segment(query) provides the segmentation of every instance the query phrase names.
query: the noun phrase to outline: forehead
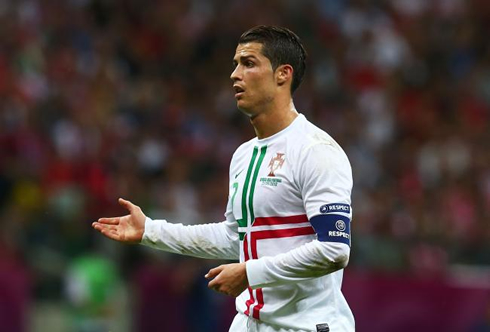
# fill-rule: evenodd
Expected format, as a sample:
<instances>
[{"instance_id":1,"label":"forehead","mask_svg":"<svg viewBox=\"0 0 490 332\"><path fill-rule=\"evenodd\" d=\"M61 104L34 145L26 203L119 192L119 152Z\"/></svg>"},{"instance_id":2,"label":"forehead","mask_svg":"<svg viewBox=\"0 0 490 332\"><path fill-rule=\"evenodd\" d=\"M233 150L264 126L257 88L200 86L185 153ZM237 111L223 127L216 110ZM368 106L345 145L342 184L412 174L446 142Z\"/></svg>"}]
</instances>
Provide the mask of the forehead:
<instances>
[{"instance_id":1,"label":"forehead","mask_svg":"<svg viewBox=\"0 0 490 332\"><path fill-rule=\"evenodd\" d=\"M235 54L234 59L234 60L238 60L239 58L244 57L254 56L257 58L262 58L266 57L262 54L262 49L263 45L261 43L255 42L248 42L250 43L238 44Z\"/></svg>"}]
</instances>

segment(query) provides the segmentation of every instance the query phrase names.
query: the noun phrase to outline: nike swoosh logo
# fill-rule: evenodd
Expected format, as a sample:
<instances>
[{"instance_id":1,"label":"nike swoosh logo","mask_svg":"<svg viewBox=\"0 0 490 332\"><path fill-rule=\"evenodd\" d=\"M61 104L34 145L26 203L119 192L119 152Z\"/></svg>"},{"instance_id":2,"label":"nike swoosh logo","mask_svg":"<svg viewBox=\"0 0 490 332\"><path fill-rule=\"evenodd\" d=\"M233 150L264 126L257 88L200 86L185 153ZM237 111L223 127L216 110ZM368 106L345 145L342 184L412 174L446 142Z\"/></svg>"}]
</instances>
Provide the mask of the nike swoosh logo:
<instances>
[{"instance_id":1,"label":"nike swoosh logo","mask_svg":"<svg viewBox=\"0 0 490 332\"><path fill-rule=\"evenodd\" d=\"M235 175L235 180L243 171L242 169L240 172Z\"/></svg>"}]
</instances>

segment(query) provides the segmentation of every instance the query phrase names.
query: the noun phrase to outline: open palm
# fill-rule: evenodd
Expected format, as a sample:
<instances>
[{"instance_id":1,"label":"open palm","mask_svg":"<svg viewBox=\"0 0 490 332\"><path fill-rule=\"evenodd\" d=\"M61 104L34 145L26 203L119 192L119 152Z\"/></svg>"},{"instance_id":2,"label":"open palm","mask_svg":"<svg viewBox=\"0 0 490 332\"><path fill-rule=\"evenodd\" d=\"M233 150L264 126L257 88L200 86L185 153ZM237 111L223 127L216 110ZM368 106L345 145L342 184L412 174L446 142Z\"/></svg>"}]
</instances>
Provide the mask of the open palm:
<instances>
[{"instance_id":1,"label":"open palm","mask_svg":"<svg viewBox=\"0 0 490 332\"><path fill-rule=\"evenodd\" d=\"M101 218L97 221L92 223L92 227L107 237L117 241L128 243L137 243L141 242L144 231L144 227L146 218L140 207L133 204L129 201L120 198L118 201L120 205L127 209L131 213L125 216L109 218Z\"/></svg>"}]
</instances>

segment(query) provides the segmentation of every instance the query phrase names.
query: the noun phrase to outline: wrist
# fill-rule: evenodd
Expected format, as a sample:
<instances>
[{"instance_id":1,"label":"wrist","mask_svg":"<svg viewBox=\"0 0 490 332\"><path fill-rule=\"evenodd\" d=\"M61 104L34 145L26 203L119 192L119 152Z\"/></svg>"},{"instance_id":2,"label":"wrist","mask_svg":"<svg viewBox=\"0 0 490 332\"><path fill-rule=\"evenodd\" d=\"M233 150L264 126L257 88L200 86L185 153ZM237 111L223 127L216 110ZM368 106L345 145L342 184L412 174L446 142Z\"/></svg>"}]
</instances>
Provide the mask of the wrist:
<instances>
[{"instance_id":1,"label":"wrist","mask_svg":"<svg viewBox=\"0 0 490 332\"><path fill-rule=\"evenodd\" d=\"M245 262L241 263L240 262L241 268L241 270L244 282L248 285L249 284L248 281L247 271L246 264Z\"/></svg>"},{"instance_id":2,"label":"wrist","mask_svg":"<svg viewBox=\"0 0 490 332\"><path fill-rule=\"evenodd\" d=\"M160 223L163 221L157 220L153 220L149 217L145 217L143 224L142 230L142 234L140 244L147 245L151 246L156 244L159 240L160 230Z\"/></svg>"}]
</instances>

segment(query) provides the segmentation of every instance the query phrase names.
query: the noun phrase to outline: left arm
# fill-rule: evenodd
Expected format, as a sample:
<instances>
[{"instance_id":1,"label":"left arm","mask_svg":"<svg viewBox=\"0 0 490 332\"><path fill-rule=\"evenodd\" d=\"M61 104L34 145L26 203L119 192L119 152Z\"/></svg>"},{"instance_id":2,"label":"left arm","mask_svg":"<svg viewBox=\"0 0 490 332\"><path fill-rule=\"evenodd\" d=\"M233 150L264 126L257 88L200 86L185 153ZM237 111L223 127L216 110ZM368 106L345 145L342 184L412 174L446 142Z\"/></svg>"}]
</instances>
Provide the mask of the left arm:
<instances>
[{"instance_id":1,"label":"left arm","mask_svg":"<svg viewBox=\"0 0 490 332\"><path fill-rule=\"evenodd\" d=\"M219 292L236 297L249 286L253 289L297 282L304 280L322 276L339 270L347 266L350 252L350 248L346 243L324 242L314 240L288 252L271 257L264 257L254 260L250 260L245 263L238 263L222 265L212 269L204 276L210 280L209 287Z\"/></svg>"},{"instance_id":2,"label":"left arm","mask_svg":"<svg viewBox=\"0 0 490 332\"><path fill-rule=\"evenodd\" d=\"M342 243L326 243L315 240L299 247L288 252L271 257L265 257L255 260L249 260L246 264L246 270L248 277L249 286L254 289L258 288L275 286L288 283L295 283L300 281L317 277L332 273L347 266L350 252L350 247Z\"/></svg>"}]
</instances>

